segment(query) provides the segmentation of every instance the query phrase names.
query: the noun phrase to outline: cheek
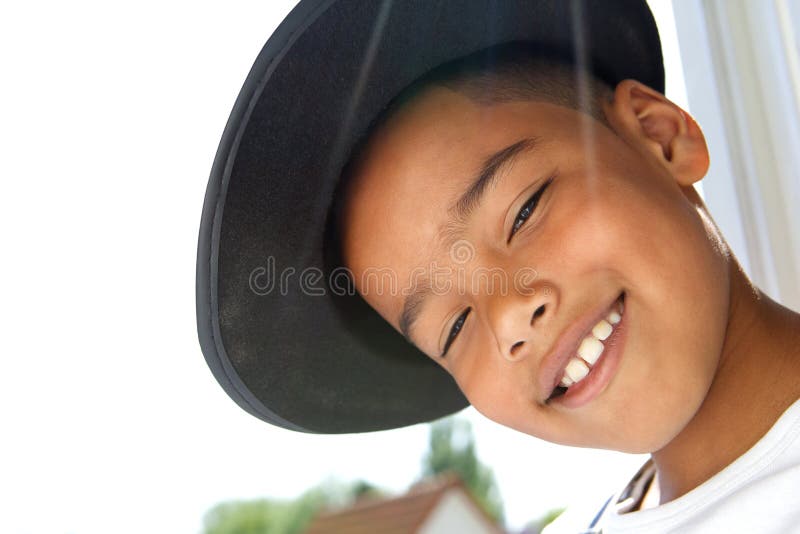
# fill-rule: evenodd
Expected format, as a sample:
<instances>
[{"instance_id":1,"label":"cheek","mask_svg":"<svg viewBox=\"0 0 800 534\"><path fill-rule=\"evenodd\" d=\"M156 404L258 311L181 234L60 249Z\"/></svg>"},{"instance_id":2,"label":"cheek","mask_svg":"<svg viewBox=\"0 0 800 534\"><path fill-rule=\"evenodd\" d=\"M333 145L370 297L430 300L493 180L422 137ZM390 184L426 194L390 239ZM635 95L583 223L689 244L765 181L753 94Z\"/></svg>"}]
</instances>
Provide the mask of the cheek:
<instances>
[{"instance_id":1,"label":"cheek","mask_svg":"<svg viewBox=\"0 0 800 534\"><path fill-rule=\"evenodd\" d=\"M548 408L540 406L535 399L535 391L532 378L526 376L526 366L504 366L496 367L484 360L469 366L465 364L456 371L456 381L472 406L485 417L499 424L537 438L556 443L573 444L576 436L582 434L580 429L564 425L569 422Z\"/></svg>"},{"instance_id":2,"label":"cheek","mask_svg":"<svg viewBox=\"0 0 800 534\"><path fill-rule=\"evenodd\" d=\"M631 366L631 391L639 384L646 384L652 392L652 399L637 405L635 415L643 428L649 424L650 438L654 445L664 445L682 430L700 407L714 378L723 344L728 312L729 296L728 275L724 260L711 244L697 212L687 216L680 214L669 222L654 249L647 257L648 264L652 266L652 281L649 287L642 285L642 297L637 303L640 310L640 335L637 339L640 352L649 354L637 367Z\"/></svg>"},{"instance_id":3,"label":"cheek","mask_svg":"<svg viewBox=\"0 0 800 534\"><path fill-rule=\"evenodd\" d=\"M507 410L509 403L508 394L517 389L507 380L514 379L506 375L496 362L491 360L500 357L488 350L477 349L471 353L465 353L459 354L457 359L449 363L450 371L459 387L474 408L487 417L497 422L502 418L502 413ZM480 338L485 338L489 336L476 336L468 340L477 348L480 344ZM503 383L506 387L497 387Z\"/></svg>"},{"instance_id":4,"label":"cheek","mask_svg":"<svg viewBox=\"0 0 800 534\"><path fill-rule=\"evenodd\" d=\"M627 291L626 300L632 319L625 355L608 395L592 409L580 426L591 433L599 446L632 452L652 452L671 440L695 414L703 400L713 379L722 347L728 311L728 277L724 258L709 236L710 229L677 187L662 181L651 184L610 180L605 188L598 187L592 195L577 183L564 190L563 201L550 214L538 245L552 254L546 261L552 277L566 292L593 289L586 286L594 281L607 286L618 285Z\"/></svg>"},{"instance_id":5,"label":"cheek","mask_svg":"<svg viewBox=\"0 0 800 534\"><path fill-rule=\"evenodd\" d=\"M525 371L526 367L500 363L494 360L502 358L497 354L487 350L479 354L463 354L451 364L451 371L459 387L474 408L490 420L512 428L519 428L517 419L528 420L534 415L535 405L533 401L534 390L531 379L526 380Z\"/></svg>"},{"instance_id":6,"label":"cheek","mask_svg":"<svg viewBox=\"0 0 800 534\"><path fill-rule=\"evenodd\" d=\"M625 442L628 452L651 452L662 447L677 435L692 418L702 403L714 377L723 343L728 311L728 276L724 259L712 242L702 219L677 188L665 189L652 188L631 197L629 216L611 227L618 246L606 241L607 246L623 257L615 262L629 290L627 303L632 311L633 322L625 359L620 368L616 413L626 413Z\"/></svg>"}]
</instances>

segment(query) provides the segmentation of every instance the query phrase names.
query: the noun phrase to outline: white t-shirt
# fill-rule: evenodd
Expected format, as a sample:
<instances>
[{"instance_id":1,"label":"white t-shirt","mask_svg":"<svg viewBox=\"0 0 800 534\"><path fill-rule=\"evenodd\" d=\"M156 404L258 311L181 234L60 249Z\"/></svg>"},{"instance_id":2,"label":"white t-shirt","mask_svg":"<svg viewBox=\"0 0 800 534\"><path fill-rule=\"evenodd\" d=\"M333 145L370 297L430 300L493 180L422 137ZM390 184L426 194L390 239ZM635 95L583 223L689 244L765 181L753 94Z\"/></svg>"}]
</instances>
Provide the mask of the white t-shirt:
<instances>
[{"instance_id":1,"label":"white t-shirt","mask_svg":"<svg viewBox=\"0 0 800 534\"><path fill-rule=\"evenodd\" d=\"M611 497L603 510L603 502L598 503L593 515L578 518L568 510L544 530L544 534L555 534L585 532L653 534L667 532L694 533L800 533L800 399L787 409L764 436L749 450L709 480L677 499L655 507L633 512L623 513L627 506L638 501L656 472L649 460L624 490Z\"/></svg>"}]
</instances>

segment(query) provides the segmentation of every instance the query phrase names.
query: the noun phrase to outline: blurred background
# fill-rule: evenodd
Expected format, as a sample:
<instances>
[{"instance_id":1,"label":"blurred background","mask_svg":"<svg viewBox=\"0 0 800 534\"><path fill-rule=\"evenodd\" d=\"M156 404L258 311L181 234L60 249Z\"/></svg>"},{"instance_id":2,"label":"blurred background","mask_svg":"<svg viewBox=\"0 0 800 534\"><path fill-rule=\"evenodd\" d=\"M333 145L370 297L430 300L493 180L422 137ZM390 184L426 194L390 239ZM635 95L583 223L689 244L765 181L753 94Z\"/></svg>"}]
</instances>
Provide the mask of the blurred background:
<instances>
[{"instance_id":1,"label":"blurred background","mask_svg":"<svg viewBox=\"0 0 800 534\"><path fill-rule=\"evenodd\" d=\"M594 510L631 477L646 457L552 445L494 424L470 408L439 423L370 434L330 436L306 435L270 427L239 409L216 384L201 355L195 327L195 259L199 220L209 171L228 115L252 62L275 27L296 3L288 0L212 2L32 2L7 4L0 11L0 159L2 262L0 266L0 531L10 533L233 533L330 532L342 516L330 511L308 523L322 510L380 510L410 517L422 509L471 518L490 530L533 533L565 506L581 506ZM712 152L712 167L701 192L736 255L759 287L794 310L800 308L800 223L795 208L800 202L800 120L799 1L781 0L651 0L663 40L667 72L667 96L692 113L704 129Z\"/></svg>"}]
</instances>

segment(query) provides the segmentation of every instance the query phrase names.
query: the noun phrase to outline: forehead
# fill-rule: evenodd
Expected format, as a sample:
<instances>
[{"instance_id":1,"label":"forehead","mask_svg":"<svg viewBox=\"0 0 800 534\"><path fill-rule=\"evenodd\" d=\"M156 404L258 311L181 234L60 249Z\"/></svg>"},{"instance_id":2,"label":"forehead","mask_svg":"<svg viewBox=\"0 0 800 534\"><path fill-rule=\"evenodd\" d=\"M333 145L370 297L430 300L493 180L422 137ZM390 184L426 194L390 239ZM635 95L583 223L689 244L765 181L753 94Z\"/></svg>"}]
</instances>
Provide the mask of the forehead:
<instances>
[{"instance_id":1,"label":"forehead","mask_svg":"<svg viewBox=\"0 0 800 534\"><path fill-rule=\"evenodd\" d=\"M437 261L436 252L442 248L441 230L449 220L448 210L471 183L485 158L531 134L532 122L546 119L538 110L556 107L549 104L526 102L479 106L464 96L444 88L436 87L429 89L390 117L370 139L349 189L343 224L343 250L345 262L355 275L357 287L367 301L396 328L404 298L383 286L381 295L362 284L364 272L381 270L382 276L394 277L400 290L405 286L415 268Z\"/></svg>"}]
</instances>

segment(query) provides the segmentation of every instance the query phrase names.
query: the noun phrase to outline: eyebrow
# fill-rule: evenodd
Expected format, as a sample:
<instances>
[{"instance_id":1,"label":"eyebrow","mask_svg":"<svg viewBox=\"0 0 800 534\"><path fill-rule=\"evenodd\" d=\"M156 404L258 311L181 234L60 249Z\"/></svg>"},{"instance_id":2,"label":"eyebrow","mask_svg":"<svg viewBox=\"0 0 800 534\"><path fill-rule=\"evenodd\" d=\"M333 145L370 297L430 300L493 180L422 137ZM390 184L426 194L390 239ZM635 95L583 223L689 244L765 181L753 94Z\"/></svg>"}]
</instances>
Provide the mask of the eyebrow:
<instances>
[{"instance_id":1,"label":"eyebrow","mask_svg":"<svg viewBox=\"0 0 800 534\"><path fill-rule=\"evenodd\" d=\"M514 161L520 154L531 151L538 145L539 138L533 137L522 139L506 147L501 149L484 159L479 171L473 178L470 185L452 206L447 210L451 218L443 227L439 234L444 236L445 250L449 243L457 242L464 231L474 211L481 205L487 190L507 173L500 172L509 169ZM433 292L430 279L424 275L418 283L405 298L403 309L398 322L401 332L409 342L414 343L411 336L411 331L415 322L419 317L422 311L426 300Z\"/></svg>"},{"instance_id":2,"label":"eyebrow","mask_svg":"<svg viewBox=\"0 0 800 534\"><path fill-rule=\"evenodd\" d=\"M506 170L511 167L515 159L522 153L532 151L539 142L539 138L524 138L496 152L485 159L478 174L473 179L471 184L450 209L451 221L446 225L445 234L451 234L450 238L456 237L462 233L474 211L481 203L486 192L490 187L495 185L499 178L506 175L500 171Z\"/></svg>"},{"instance_id":3,"label":"eyebrow","mask_svg":"<svg viewBox=\"0 0 800 534\"><path fill-rule=\"evenodd\" d=\"M409 342L414 343L411 337L411 329L421 313L424 302L432 292L432 286L430 280L427 276L423 276L417 285L413 288L411 293L406 297L401 315L399 321L400 330Z\"/></svg>"}]
</instances>

